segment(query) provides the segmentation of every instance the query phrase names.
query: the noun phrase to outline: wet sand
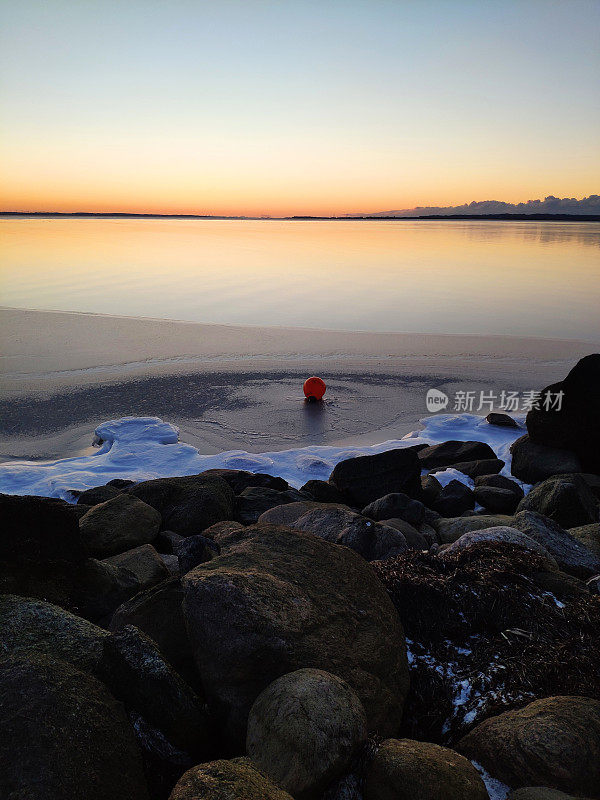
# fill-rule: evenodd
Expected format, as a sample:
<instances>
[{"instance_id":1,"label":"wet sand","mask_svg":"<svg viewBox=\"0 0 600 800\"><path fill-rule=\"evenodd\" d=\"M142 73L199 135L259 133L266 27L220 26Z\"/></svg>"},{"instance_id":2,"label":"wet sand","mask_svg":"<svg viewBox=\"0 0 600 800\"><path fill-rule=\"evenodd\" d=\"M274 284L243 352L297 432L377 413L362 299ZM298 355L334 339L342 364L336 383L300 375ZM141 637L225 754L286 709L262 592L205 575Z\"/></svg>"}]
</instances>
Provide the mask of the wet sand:
<instances>
[{"instance_id":1,"label":"wet sand","mask_svg":"<svg viewBox=\"0 0 600 800\"><path fill-rule=\"evenodd\" d=\"M0 402L0 458L55 458L89 452L94 426L112 417L156 415L180 426L182 439L207 454L236 448L256 452L315 444L372 443L399 436L418 427L418 419L426 415L425 392L435 386L451 396L459 389L478 392L523 391L540 388L564 376L579 357L598 349L598 343L503 336L491 337L333 331L221 325L59 312L0 309L0 335L2 342L2 382ZM307 405L302 400L302 382L308 374L321 374L329 385L325 404Z\"/></svg>"}]
</instances>

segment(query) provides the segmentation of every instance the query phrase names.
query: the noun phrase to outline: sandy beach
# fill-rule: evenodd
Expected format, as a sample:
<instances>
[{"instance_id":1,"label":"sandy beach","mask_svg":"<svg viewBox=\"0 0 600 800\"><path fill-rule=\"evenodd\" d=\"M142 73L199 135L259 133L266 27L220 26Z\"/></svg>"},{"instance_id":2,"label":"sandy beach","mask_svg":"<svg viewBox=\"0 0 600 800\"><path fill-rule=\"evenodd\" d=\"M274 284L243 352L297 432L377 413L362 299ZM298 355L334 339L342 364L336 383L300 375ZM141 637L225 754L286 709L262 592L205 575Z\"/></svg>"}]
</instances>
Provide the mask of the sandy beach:
<instances>
[{"instance_id":1,"label":"sandy beach","mask_svg":"<svg viewBox=\"0 0 600 800\"><path fill-rule=\"evenodd\" d=\"M591 342L513 337L452 336L374 333L204 324L62 312L0 309L2 348L2 376L0 458L56 458L89 451L94 427L102 421L123 416L158 415L181 428L181 438L207 454L237 448L255 452L314 444L374 443L402 435L418 426L418 419L427 415L425 396L427 389L437 387L451 396L458 390L495 392L536 390L562 377L579 358L597 349ZM325 404L307 405L302 400L302 381L309 373L322 375L329 385Z\"/></svg>"}]
</instances>

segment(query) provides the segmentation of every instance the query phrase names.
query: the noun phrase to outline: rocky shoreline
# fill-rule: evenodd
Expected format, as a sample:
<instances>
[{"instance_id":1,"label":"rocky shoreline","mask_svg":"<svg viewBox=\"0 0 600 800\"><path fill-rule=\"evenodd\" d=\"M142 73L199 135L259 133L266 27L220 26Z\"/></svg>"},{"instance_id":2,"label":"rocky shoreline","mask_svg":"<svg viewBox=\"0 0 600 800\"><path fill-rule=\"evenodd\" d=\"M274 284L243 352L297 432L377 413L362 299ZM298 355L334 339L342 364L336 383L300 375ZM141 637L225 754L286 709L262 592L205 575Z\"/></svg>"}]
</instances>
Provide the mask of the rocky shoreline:
<instances>
[{"instance_id":1,"label":"rocky shoreline","mask_svg":"<svg viewBox=\"0 0 600 800\"><path fill-rule=\"evenodd\" d=\"M600 354L582 358L563 381L546 388L527 418L527 433L512 445L512 478L499 474L505 464L484 441L454 441L392 450L340 461L326 481L313 479L297 490L280 477L231 469L139 482L118 479L78 494L76 505L46 497L0 495L4 523L0 541L0 756L0 796L10 798L152 800L379 800L418 798L425 800L562 800L600 797ZM447 467L472 480L441 483L432 473ZM489 425L512 425L510 417L490 414ZM560 410L543 401L559 392L563 400Z\"/></svg>"}]
</instances>

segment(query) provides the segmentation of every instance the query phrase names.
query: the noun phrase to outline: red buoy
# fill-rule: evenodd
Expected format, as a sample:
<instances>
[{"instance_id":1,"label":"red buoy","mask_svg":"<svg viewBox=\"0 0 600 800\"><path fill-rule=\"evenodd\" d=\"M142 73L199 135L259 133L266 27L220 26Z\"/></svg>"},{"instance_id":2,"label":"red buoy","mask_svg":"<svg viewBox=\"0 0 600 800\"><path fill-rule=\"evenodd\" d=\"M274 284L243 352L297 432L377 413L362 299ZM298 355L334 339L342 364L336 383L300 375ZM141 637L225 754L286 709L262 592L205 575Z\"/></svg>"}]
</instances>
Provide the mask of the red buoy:
<instances>
[{"instance_id":1,"label":"red buoy","mask_svg":"<svg viewBox=\"0 0 600 800\"><path fill-rule=\"evenodd\" d=\"M320 377L312 376L307 379L304 383L303 388L305 396L309 399L313 398L317 400L321 400L325 394L326 388L326 384Z\"/></svg>"}]
</instances>

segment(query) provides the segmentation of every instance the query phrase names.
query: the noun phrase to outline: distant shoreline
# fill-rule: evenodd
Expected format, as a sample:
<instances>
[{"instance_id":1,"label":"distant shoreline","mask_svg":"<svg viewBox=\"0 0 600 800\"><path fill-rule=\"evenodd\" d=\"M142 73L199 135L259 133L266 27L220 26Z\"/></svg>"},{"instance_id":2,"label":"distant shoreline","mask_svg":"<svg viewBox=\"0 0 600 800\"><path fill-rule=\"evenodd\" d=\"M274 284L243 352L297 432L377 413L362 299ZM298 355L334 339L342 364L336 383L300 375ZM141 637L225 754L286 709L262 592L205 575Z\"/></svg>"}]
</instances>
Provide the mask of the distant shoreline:
<instances>
[{"instance_id":1,"label":"distant shoreline","mask_svg":"<svg viewBox=\"0 0 600 800\"><path fill-rule=\"evenodd\" d=\"M299 215L282 217L262 216L240 216L176 214L129 213L121 212L36 212L0 211L0 217L90 218L173 219L245 220L250 221L415 221L455 221L459 220L504 221L549 221L600 222L600 215L592 214L522 214L516 213L431 215L409 216L376 216L372 215L356 216L321 216Z\"/></svg>"}]
</instances>

